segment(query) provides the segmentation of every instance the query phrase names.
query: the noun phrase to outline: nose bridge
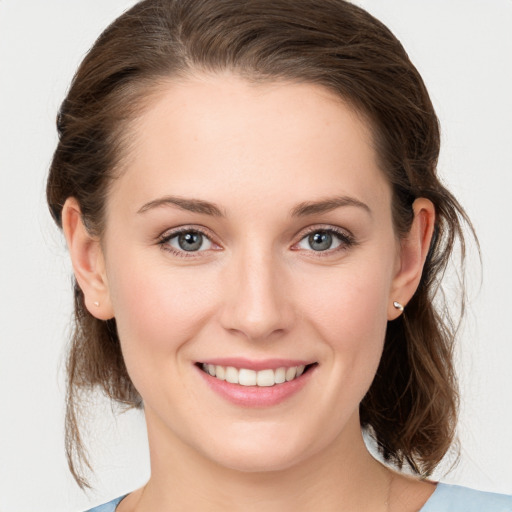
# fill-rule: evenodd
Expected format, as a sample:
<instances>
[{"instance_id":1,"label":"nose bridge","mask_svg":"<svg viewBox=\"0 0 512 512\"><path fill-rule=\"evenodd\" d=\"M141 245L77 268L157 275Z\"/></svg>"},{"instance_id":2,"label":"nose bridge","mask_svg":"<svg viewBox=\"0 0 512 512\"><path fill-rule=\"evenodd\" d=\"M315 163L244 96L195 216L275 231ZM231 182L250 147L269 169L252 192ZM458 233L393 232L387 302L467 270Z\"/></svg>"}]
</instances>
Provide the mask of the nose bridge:
<instances>
[{"instance_id":1,"label":"nose bridge","mask_svg":"<svg viewBox=\"0 0 512 512\"><path fill-rule=\"evenodd\" d=\"M251 340L264 339L277 332L283 332L289 329L292 321L292 308L283 291L286 289L285 276L278 257L273 253L272 248L253 241L234 253L229 272L229 285L231 289L225 307L223 317L223 324L226 329L242 333Z\"/></svg>"}]
</instances>

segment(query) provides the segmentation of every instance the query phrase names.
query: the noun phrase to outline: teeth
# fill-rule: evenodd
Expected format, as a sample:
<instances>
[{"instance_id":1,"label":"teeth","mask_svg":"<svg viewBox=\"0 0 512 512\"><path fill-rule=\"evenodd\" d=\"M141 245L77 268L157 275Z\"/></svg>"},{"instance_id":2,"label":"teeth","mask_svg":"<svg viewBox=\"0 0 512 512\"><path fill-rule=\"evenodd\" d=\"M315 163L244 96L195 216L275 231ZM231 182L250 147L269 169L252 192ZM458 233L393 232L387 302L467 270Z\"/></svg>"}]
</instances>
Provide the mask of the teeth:
<instances>
[{"instance_id":1,"label":"teeth","mask_svg":"<svg viewBox=\"0 0 512 512\"><path fill-rule=\"evenodd\" d=\"M256 385L257 381L257 376L256 371L247 369L240 369L238 373L238 380L240 385L247 386L252 386Z\"/></svg>"},{"instance_id":2,"label":"teeth","mask_svg":"<svg viewBox=\"0 0 512 512\"><path fill-rule=\"evenodd\" d=\"M293 380L301 376L304 372L306 366L302 365L293 367L281 367L275 370L271 369L266 369L258 371L243 368L239 369L230 366L226 367L218 365L207 364L203 364L201 369L212 376L230 383L247 386L269 387Z\"/></svg>"},{"instance_id":3,"label":"teeth","mask_svg":"<svg viewBox=\"0 0 512 512\"><path fill-rule=\"evenodd\" d=\"M285 375L286 381L290 381L294 379L296 376L297 371L297 367L291 367L287 369L286 368L286 373Z\"/></svg>"},{"instance_id":4,"label":"teeth","mask_svg":"<svg viewBox=\"0 0 512 512\"><path fill-rule=\"evenodd\" d=\"M273 386L275 383L275 375L274 370L270 369L267 370L257 371L257 385L262 387L266 387Z\"/></svg>"},{"instance_id":5,"label":"teeth","mask_svg":"<svg viewBox=\"0 0 512 512\"><path fill-rule=\"evenodd\" d=\"M227 367L225 373L225 378L227 382L237 384L239 383L238 377L238 373L239 373L237 369L233 367Z\"/></svg>"},{"instance_id":6,"label":"teeth","mask_svg":"<svg viewBox=\"0 0 512 512\"><path fill-rule=\"evenodd\" d=\"M275 372L275 383L277 384L284 383L286 380L286 370L284 367L276 369Z\"/></svg>"},{"instance_id":7,"label":"teeth","mask_svg":"<svg viewBox=\"0 0 512 512\"><path fill-rule=\"evenodd\" d=\"M226 371L224 367L218 365L215 367L216 371L215 375L218 379L222 380L225 380L226 376L225 378Z\"/></svg>"}]
</instances>

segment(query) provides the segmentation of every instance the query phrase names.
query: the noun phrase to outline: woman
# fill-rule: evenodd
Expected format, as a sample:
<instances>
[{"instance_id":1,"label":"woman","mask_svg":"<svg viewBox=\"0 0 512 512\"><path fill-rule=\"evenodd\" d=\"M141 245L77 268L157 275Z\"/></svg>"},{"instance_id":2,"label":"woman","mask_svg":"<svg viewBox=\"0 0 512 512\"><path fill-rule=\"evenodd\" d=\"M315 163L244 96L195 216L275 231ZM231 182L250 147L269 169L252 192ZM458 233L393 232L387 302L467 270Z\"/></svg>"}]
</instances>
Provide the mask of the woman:
<instances>
[{"instance_id":1,"label":"woman","mask_svg":"<svg viewBox=\"0 0 512 512\"><path fill-rule=\"evenodd\" d=\"M144 487L97 510L137 511L180 510L342 510L373 511L512 510L512 498L432 483L428 477L453 443L457 398L451 355L453 332L432 299L457 237L464 247L461 226L466 214L435 176L440 139L437 119L423 82L394 35L365 11L341 0L248 0L145 0L107 28L80 67L58 117L60 139L48 179L48 200L53 216L65 234L74 268L76 325L69 361L67 429L69 462L79 484L86 485L75 464L84 457L78 426L81 393L98 386L118 402L145 409L151 457L151 478ZM363 441L362 429L375 438L384 459L399 469L408 465L417 479L391 469L370 456Z\"/></svg>"}]
</instances>

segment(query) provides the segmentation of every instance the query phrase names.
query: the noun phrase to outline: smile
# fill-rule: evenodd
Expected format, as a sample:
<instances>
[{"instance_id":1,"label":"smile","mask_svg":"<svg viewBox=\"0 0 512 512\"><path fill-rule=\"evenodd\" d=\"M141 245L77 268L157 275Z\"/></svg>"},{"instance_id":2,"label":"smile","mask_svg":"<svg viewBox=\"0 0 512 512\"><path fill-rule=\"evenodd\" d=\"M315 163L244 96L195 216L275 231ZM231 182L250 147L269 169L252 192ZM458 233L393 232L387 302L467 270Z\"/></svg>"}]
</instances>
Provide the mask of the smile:
<instances>
[{"instance_id":1,"label":"smile","mask_svg":"<svg viewBox=\"0 0 512 512\"><path fill-rule=\"evenodd\" d=\"M319 364L315 362L311 363L306 360L274 359L259 360L240 358L219 358L195 363L199 375L206 384L215 394L237 406L248 408L265 408L277 405L299 394L302 389L310 382Z\"/></svg>"},{"instance_id":2,"label":"smile","mask_svg":"<svg viewBox=\"0 0 512 512\"><path fill-rule=\"evenodd\" d=\"M203 363L199 366L204 372L217 379L223 381L233 384L237 384L245 386L270 387L297 379L308 369L314 365L304 365L285 367L281 367L274 369L263 369L258 371L245 368L238 368L231 366L226 366Z\"/></svg>"}]
</instances>

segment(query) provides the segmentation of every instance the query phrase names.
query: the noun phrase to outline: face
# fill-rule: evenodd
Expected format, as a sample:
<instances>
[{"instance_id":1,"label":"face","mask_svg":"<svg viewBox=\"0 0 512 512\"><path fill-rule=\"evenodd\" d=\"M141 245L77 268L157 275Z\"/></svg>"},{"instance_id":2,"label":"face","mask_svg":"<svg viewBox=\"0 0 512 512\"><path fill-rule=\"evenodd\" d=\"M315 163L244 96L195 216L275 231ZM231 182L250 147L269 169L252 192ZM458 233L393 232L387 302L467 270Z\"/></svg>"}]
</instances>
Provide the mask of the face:
<instances>
[{"instance_id":1,"label":"face","mask_svg":"<svg viewBox=\"0 0 512 512\"><path fill-rule=\"evenodd\" d=\"M108 291L128 371L145 404L150 442L165 442L172 446L186 446L199 456L227 467L253 471L287 468L349 440L359 428L358 407L375 374L381 353L400 257L391 217L391 189L377 164L368 126L354 111L329 92L315 85L277 83L254 86L234 76L218 75L168 85L130 129L133 143L127 166L110 191L107 204L106 231L102 242Z\"/></svg>"}]
</instances>

